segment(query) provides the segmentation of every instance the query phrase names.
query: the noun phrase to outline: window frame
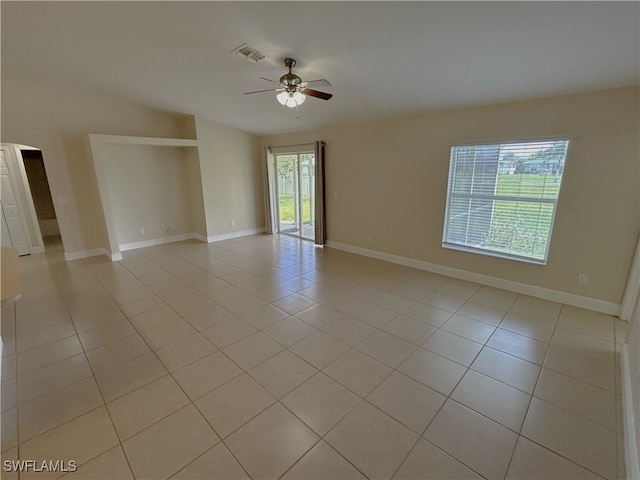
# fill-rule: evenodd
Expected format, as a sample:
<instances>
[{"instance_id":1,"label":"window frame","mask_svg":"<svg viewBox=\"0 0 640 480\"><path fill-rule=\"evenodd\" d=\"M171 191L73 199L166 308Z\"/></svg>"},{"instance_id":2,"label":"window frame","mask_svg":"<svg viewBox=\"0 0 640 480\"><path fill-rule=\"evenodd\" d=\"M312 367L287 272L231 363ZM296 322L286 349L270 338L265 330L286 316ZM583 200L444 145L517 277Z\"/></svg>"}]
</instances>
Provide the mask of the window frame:
<instances>
[{"instance_id":1,"label":"window frame","mask_svg":"<svg viewBox=\"0 0 640 480\"><path fill-rule=\"evenodd\" d=\"M577 136L558 136L554 137L497 140L489 141L457 143L450 146L449 164L442 239L442 248L459 251L538 265L546 265L548 260L552 237L553 233L564 173L571 143ZM557 195L553 197L540 197L505 195L498 195L497 190L493 195L466 193L455 193L453 187L456 177L455 173L457 149L467 147L487 147L494 146L500 149L506 145L529 144L543 144L552 142L566 142L562 164L562 171ZM470 201L474 199L492 202L493 209L497 201L508 201L526 204L552 205L551 218L548 232L544 257L540 258L530 256L507 252L490 248L454 242L450 236L450 226L452 202L456 198L466 198ZM496 165L496 190L499 176L500 160L499 153ZM539 219L542 213L537 213Z\"/></svg>"}]
</instances>

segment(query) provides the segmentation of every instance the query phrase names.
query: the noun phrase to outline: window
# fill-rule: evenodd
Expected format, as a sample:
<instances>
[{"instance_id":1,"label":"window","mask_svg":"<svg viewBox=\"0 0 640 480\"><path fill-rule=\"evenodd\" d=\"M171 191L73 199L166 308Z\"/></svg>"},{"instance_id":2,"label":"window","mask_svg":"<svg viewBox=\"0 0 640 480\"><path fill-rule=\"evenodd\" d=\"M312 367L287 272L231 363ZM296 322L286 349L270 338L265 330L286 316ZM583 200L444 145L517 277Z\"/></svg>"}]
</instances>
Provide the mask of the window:
<instances>
[{"instance_id":1,"label":"window","mask_svg":"<svg viewBox=\"0 0 640 480\"><path fill-rule=\"evenodd\" d=\"M443 239L443 247L543 264L546 263L555 213L569 140L557 140L452 146L451 151Z\"/></svg>"}]
</instances>

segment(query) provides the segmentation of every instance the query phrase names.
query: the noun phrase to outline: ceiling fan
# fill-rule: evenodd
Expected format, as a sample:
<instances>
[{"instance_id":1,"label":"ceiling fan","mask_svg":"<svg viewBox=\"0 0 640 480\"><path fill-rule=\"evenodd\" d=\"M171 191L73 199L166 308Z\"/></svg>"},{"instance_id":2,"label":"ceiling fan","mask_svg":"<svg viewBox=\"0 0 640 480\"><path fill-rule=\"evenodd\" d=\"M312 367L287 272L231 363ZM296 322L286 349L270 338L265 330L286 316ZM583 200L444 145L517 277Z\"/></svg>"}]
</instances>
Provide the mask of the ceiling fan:
<instances>
[{"instance_id":1,"label":"ceiling fan","mask_svg":"<svg viewBox=\"0 0 640 480\"><path fill-rule=\"evenodd\" d=\"M280 86L275 88L244 93L245 95L272 91L279 92L276 98L283 105L293 108L302 104L308 96L319 98L325 100L329 100L334 95L311 89L308 85L319 86L332 86L326 79L321 79L303 82L299 76L292 73L292 68L296 65L296 61L291 58L284 58L284 64L290 71L279 78L278 82L262 77L262 79L273 83L278 83Z\"/></svg>"}]
</instances>

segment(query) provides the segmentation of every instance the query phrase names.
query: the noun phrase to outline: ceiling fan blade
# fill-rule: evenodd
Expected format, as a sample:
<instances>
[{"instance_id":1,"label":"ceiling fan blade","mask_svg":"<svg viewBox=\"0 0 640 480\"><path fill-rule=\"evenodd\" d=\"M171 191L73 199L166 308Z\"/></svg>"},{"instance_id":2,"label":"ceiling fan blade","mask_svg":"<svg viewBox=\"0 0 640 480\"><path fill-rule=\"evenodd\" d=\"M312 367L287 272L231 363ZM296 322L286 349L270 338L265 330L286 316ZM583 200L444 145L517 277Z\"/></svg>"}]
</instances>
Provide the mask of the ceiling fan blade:
<instances>
[{"instance_id":1,"label":"ceiling fan blade","mask_svg":"<svg viewBox=\"0 0 640 480\"><path fill-rule=\"evenodd\" d=\"M325 100L329 100L333 95L331 94L319 91L306 88L303 92L306 95L318 98Z\"/></svg>"},{"instance_id":2,"label":"ceiling fan blade","mask_svg":"<svg viewBox=\"0 0 640 480\"><path fill-rule=\"evenodd\" d=\"M248 92L244 92L243 95L253 94L258 93L280 91L285 90L282 88L275 88L273 89L269 89L256 91Z\"/></svg>"},{"instance_id":3,"label":"ceiling fan blade","mask_svg":"<svg viewBox=\"0 0 640 480\"><path fill-rule=\"evenodd\" d=\"M312 85L316 87L326 87L331 86L331 83L325 79L316 79L318 80L314 80L303 82L299 85L306 87L310 85Z\"/></svg>"},{"instance_id":4,"label":"ceiling fan blade","mask_svg":"<svg viewBox=\"0 0 640 480\"><path fill-rule=\"evenodd\" d=\"M266 81L279 84L279 82L270 79L265 77L258 77Z\"/></svg>"}]
</instances>

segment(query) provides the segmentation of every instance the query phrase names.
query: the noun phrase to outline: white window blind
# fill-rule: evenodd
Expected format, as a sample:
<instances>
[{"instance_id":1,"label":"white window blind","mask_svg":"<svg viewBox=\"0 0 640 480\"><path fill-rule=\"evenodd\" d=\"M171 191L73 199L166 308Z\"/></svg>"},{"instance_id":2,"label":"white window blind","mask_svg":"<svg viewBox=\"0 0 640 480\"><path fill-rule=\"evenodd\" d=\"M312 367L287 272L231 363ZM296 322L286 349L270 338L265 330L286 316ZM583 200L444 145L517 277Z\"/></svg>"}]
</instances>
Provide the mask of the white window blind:
<instances>
[{"instance_id":1,"label":"white window blind","mask_svg":"<svg viewBox=\"0 0 640 480\"><path fill-rule=\"evenodd\" d=\"M569 140L538 141L452 146L451 151L443 239L443 247L511 258L538 263L546 263L553 224Z\"/></svg>"}]
</instances>

